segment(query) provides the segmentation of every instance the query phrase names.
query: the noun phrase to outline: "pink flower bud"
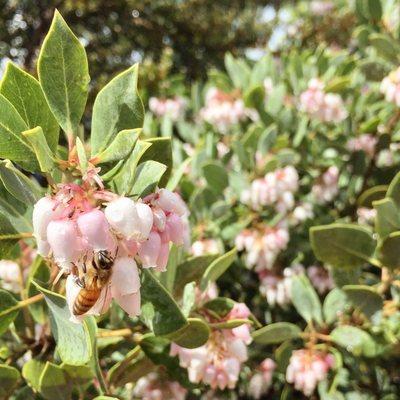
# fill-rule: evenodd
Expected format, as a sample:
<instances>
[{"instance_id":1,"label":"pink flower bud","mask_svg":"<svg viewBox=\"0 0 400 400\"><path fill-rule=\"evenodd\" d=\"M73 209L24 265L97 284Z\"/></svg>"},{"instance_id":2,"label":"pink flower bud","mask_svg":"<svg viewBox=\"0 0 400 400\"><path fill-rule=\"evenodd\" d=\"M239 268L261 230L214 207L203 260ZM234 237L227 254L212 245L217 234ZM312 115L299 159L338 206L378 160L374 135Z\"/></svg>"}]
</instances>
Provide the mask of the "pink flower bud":
<instances>
[{"instance_id":1,"label":"pink flower bud","mask_svg":"<svg viewBox=\"0 0 400 400\"><path fill-rule=\"evenodd\" d=\"M172 213L167 216L166 229L168 233L169 237L169 240L178 245L182 245L184 242L184 227L181 219L177 214L173 213Z\"/></svg>"},{"instance_id":2,"label":"pink flower bud","mask_svg":"<svg viewBox=\"0 0 400 400\"><path fill-rule=\"evenodd\" d=\"M153 215L149 206L142 203L136 203L130 199L125 197L121 197L109 203L105 210L105 215L108 221L113 228L124 236L129 239L132 238L141 241L145 240L149 235L153 222Z\"/></svg>"},{"instance_id":3,"label":"pink flower bud","mask_svg":"<svg viewBox=\"0 0 400 400\"><path fill-rule=\"evenodd\" d=\"M61 267L66 268L70 267L70 264L78 261L84 246L81 239L78 235L78 230L76 224L70 220L59 220L55 221L51 221L48 225L47 230L47 238L54 256L55 260Z\"/></svg>"},{"instance_id":4,"label":"pink flower bud","mask_svg":"<svg viewBox=\"0 0 400 400\"><path fill-rule=\"evenodd\" d=\"M159 232L163 232L165 230L166 222L166 216L164 212L161 208L157 207L154 207L153 210L153 216L154 226Z\"/></svg>"},{"instance_id":5,"label":"pink flower bud","mask_svg":"<svg viewBox=\"0 0 400 400\"><path fill-rule=\"evenodd\" d=\"M166 212L173 212L181 216L187 213L187 209L186 205L179 195L170 191L166 189L160 189L158 192L158 197L154 204L158 205L161 208Z\"/></svg>"},{"instance_id":6,"label":"pink flower bud","mask_svg":"<svg viewBox=\"0 0 400 400\"><path fill-rule=\"evenodd\" d=\"M156 270L160 272L164 272L166 269L168 263L169 253L169 244L167 243L162 243L160 247L159 256L158 254L157 262L157 266Z\"/></svg>"},{"instance_id":7,"label":"pink flower bud","mask_svg":"<svg viewBox=\"0 0 400 400\"><path fill-rule=\"evenodd\" d=\"M144 268L149 268L156 267L161 247L161 240L160 236L157 232L153 231L150 234L148 239L139 246L138 254L141 260L142 264Z\"/></svg>"},{"instance_id":8,"label":"pink flower bud","mask_svg":"<svg viewBox=\"0 0 400 400\"><path fill-rule=\"evenodd\" d=\"M130 317L136 316L140 314L141 300L141 296L139 291L136 293L134 293L122 296L117 296L115 299L122 309L126 312L127 312Z\"/></svg>"},{"instance_id":9,"label":"pink flower bud","mask_svg":"<svg viewBox=\"0 0 400 400\"><path fill-rule=\"evenodd\" d=\"M56 202L48 197L43 197L34 205L32 218L33 224L34 234L37 239L45 240L47 236L47 227L50 222L54 219L58 218L62 213L62 209L60 207L56 207Z\"/></svg>"},{"instance_id":10,"label":"pink flower bud","mask_svg":"<svg viewBox=\"0 0 400 400\"><path fill-rule=\"evenodd\" d=\"M108 249L112 243L112 239L109 231L109 227L107 221L103 212L97 209L95 209L88 212L82 214L78 217L77 222L80 231L83 237L87 242L91 248L96 251Z\"/></svg>"},{"instance_id":11,"label":"pink flower bud","mask_svg":"<svg viewBox=\"0 0 400 400\"><path fill-rule=\"evenodd\" d=\"M47 240L42 240L38 238L36 239L37 245L37 253L43 257L48 257L50 252L50 246Z\"/></svg>"},{"instance_id":12,"label":"pink flower bud","mask_svg":"<svg viewBox=\"0 0 400 400\"><path fill-rule=\"evenodd\" d=\"M140 288L140 280L137 266L135 260L132 258L126 257L116 258L113 268L111 283L111 289L113 297L123 296L134 293L138 292Z\"/></svg>"}]
</instances>

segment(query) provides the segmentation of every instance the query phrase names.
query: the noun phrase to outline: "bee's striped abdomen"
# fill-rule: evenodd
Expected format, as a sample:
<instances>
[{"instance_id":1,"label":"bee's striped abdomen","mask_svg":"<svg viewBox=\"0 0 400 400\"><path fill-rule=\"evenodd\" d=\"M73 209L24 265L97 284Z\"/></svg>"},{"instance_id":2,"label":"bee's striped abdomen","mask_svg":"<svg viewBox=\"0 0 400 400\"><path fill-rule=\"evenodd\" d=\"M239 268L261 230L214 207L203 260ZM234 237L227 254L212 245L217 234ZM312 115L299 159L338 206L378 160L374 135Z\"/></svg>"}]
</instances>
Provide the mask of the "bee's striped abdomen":
<instances>
[{"instance_id":1,"label":"bee's striped abdomen","mask_svg":"<svg viewBox=\"0 0 400 400\"><path fill-rule=\"evenodd\" d=\"M97 301L100 296L101 290L93 290L81 289L77 297L76 298L74 303L73 310L74 315L82 315L84 314L92 308Z\"/></svg>"}]
</instances>

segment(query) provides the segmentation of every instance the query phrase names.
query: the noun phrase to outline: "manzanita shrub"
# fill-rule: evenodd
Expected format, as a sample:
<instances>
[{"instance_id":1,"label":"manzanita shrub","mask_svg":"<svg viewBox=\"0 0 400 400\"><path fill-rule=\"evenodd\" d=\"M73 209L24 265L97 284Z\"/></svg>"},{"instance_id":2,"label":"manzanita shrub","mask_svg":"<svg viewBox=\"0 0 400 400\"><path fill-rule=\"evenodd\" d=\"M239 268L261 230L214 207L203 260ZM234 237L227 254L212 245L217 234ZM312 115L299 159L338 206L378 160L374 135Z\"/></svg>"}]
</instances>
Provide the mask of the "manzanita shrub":
<instances>
[{"instance_id":1,"label":"manzanita shrub","mask_svg":"<svg viewBox=\"0 0 400 400\"><path fill-rule=\"evenodd\" d=\"M160 92L149 99L144 87L147 113L137 90L138 70L137 64L113 78L95 97L89 133L81 126L90 85L85 50L57 11L37 61L37 79L10 63L0 83L0 319L0 398L25 399L119 399L320 398L326 400L399 399L400 281L400 175L399 171L400 93L399 22L387 22L396 4L362 0L342 9L343 2L312 2L312 13L304 14L304 1L286 11L303 18L296 28L300 34L327 24L335 14L341 22L349 20L356 25L349 48L322 44L310 50L294 37L288 37L277 58L270 52L257 62L226 55L224 71L209 70L208 80L187 86L179 75L160 83Z\"/></svg>"}]
</instances>

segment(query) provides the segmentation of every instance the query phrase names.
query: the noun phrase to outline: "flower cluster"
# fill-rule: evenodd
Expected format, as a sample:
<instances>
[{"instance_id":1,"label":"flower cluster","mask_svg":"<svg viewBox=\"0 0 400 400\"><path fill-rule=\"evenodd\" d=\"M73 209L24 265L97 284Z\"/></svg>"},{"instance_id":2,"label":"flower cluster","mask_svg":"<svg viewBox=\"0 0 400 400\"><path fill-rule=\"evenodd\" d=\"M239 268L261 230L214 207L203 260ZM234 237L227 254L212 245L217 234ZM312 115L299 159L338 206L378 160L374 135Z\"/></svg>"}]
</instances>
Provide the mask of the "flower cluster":
<instances>
[{"instance_id":1,"label":"flower cluster","mask_svg":"<svg viewBox=\"0 0 400 400\"><path fill-rule=\"evenodd\" d=\"M347 148L351 151L353 152L358 151L364 151L368 157L372 158L374 156L375 152L375 148L378 141L377 138L370 134L364 134L352 139L350 139L347 143Z\"/></svg>"},{"instance_id":2,"label":"flower cluster","mask_svg":"<svg viewBox=\"0 0 400 400\"><path fill-rule=\"evenodd\" d=\"M271 358L266 358L260 365L257 371L251 378L249 384L249 388L248 390L250 395L257 400L261 398L261 396L267 393L272 383L272 379L274 371L276 368L276 364Z\"/></svg>"},{"instance_id":3,"label":"flower cluster","mask_svg":"<svg viewBox=\"0 0 400 400\"><path fill-rule=\"evenodd\" d=\"M336 197L339 192L338 184L339 174L339 169L335 166L331 166L322 174L312 188L312 193L317 203L323 204L332 201Z\"/></svg>"},{"instance_id":4,"label":"flower cluster","mask_svg":"<svg viewBox=\"0 0 400 400\"><path fill-rule=\"evenodd\" d=\"M17 293L21 290L21 274L19 265L15 262L11 260L0 260L0 282L3 289Z\"/></svg>"},{"instance_id":5,"label":"flower cluster","mask_svg":"<svg viewBox=\"0 0 400 400\"><path fill-rule=\"evenodd\" d=\"M380 88L381 93L385 94L385 99L389 102L396 104L396 106L400 107L400 67L393 71L387 76L383 79Z\"/></svg>"},{"instance_id":6,"label":"flower cluster","mask_svg":"<svg viewBox=\"0 0 400 400\"><path fill-rule=\"evenodd\" d=\"M310 117L315 118L323 122L332 122L337 123L342 121L346 118L348 114L344 106L342 98L337 94L329 93L325 93L324 89L325 87L323 82L315 78L309 81L307 90L300 94L300 109L310 115Z\"/></svg>"},{"instance_id":7,"label":"flower cluster","mask_svg":"<svg viewBox=\"0 0 400 400\"><path fill-rule=\"evenodd\" d=\"M290 267L286 267L281 274L274 271L266 270L259 272L260 285L259 287L260 293L264 295L266 298L270 307L274 307L276 305L283 307L291 302L292 294L291 290L293 277L304 272L304 268L301 264Z\"/></svg>"},{"instance_id":8,"label":"flower cluster","mask_svg":"<svg viewBox=\"0 0 400 400\"><path fill-rule=\"evenodd\" d=\"M235 98L233 95L225 93L214 87L212 87L206 92L205 105L200 111L200 118L205 121L216 127L216 128L221 134L226 134L231 126L238 124L242 120L246 119L248 112L245 107L243 100Z\"/></svg>"},{"instance_id":9,"label":"flower cluster","mask_svg":"<svg viewBox=\"0 0 400 400\"><path fill-rule=\"evenodd\" d=\"M321 295L327 292L332 289L333 289L334 285L334 281L329 273L329 271L322 267L312 265L314 266L307 267L307 274L310 280L313 285Z\"/></svg>"},{"instance_id":10,"label":"flower cluster","mask_svg":"<svg viewBox=\"0 0 400 400\"><path fill-rule=\"evenodd\" d=\"M293 351L289 364L286 371L286 379L288 383L293 383L296 389L302 392L307 396L311 396L315 389L318 383L326 378L329 371L334 365L334 358L332 354L327 354L319 351L315 351L308 349L302 349Z\"/></svg>"},{"instance_id":11,"label":"flower cluster","mask_svg":"<svg viewBox=\"0 0 400 400\"><path fill-rule=\"evenodd\" d=\"M327 14L333 10L334 8L334 3L330 1L313 0L312 2L311 0L310 8L312 13L317 16L323 16Z\"/></svg>"},{"instance_id":12,"label":"flower cluster","mask_svg":"<svg viewBox=\"0 0 400 400\"><path fill-rule=\"evenodd\" d=\"M245 261L248 268L254 267L257 272L271 269L279 253L286 248L289 241L289 233L284 224L279 224L275 227L265 227L261 230L255 229L245 229L235 238L235 245L239 251L246 250Z\"/></svg>"},{"instance_id":13,"label":"flower cluster","mask_svg":"<svg viewBox=\"0 0 400 400\"><path fill-rule=\"evenodd\" d=\"M149 103L149 107L152 112L158 117L168 116L171 120L176 121L183 117L185 111L186 105L186 101L182 98L177 96L170 99L164 99L153 97L150 98Z\"/></svg>"},{"instance_id":14,"label":"flower cluster","mask_svg":"<svg viewBox=\"0 0 400 400\"><path fill-rule=\"evenodd\" d=\"M247 345L251 343L251 339L249 325L244 324L232 329L213 330L206 344L198 348L192 349L183 348L173 343L170 351L172 356L178 355L181 366L188 369L189 378L191 382L196 383L202 382L211 386L212 390L218 388L222 390L226 388L232 389L236 386L241 368L241 364L247 360ZM236 303L231 311L224 317L223 321L228 321L234 319L243 319L248 318L250 312L246 305L242 303Z\"/></svg>"},{"instance_id":15,"label":"flower cluster","mask_svg":"<svg viewBox=\"0 0 400 400\"><path fill-rule=\"evenodd\" d=\"M296 169L292 166L287 166L268 173L262 178L257 179L252 182L250 188L242 192L241 201L246 204L250 205L255 210L259 210L264 206L274 206L277 212L284 213L294 207L294 193L297 191L299 183L299 177Z\"/></svg>"},{"instance_id":16,"label":"flower cluster","mask_svg":"<svg viewBox=\"0 0 400 400\"><path fill-rule=\"evenodd\" d=\"M177 382L167 380L159 375L157 372L151 372L145 376L140 378L135 385L133 393L135 397L139 398L143 400L185 400L188 391Z\"/></svg>"},{"instance_id":17,"label":"flower cluster","mask_svg":"<svg viewBox=\"0 0 400 400\"><path fill-rule=\"evenodd\" d=\"M357 211L358 223L366 225L373 224L377 214L376 209L364 207L361 207L357 209Z\"/></svg>"},{"instance_id":18,"label":"flower cluster","mask_svg":"<svg viewBox=\"0 0 400 400\"><path fill-rule=\"evenodd\" d=\"M210 238L208 239L200 239L193 242L191 247L191 251L194 256L201 256L207 254L214 254L219 253L220 249L220 247L217 240Z\"/></svg>"},{"instance_id":19,"label":"flower cluster","mask_svg":"<svg viewBox=\"0 0 400 400\"><path fill-rule=\"evenodd\" d=\"M86 274L94 269L99 256L108 259L111 278L105 281L100 296L95 305L79 315L93 314L97 315L107 310L113 297L129 315L138 315L140 311L140 286L139 273L136 261L144 268L154 268L158 271L165 270L168 259L170 241L178 245L184 244L187 233L186 217L187 211L186 205L178 195L165 189L161 189L142 200L135 201L127 197L118 196L94 185L87 180L81 186L72 183L59 185L57 192L53 195L41 198L34 206L33 215L34 236L37 242L39 255L52 259L62 272L69 273L66 284L67 300L72 313L75 300L85 283ZM96 284L100 281L97 276L94 280Z\"/></svg>"}]
</instances>

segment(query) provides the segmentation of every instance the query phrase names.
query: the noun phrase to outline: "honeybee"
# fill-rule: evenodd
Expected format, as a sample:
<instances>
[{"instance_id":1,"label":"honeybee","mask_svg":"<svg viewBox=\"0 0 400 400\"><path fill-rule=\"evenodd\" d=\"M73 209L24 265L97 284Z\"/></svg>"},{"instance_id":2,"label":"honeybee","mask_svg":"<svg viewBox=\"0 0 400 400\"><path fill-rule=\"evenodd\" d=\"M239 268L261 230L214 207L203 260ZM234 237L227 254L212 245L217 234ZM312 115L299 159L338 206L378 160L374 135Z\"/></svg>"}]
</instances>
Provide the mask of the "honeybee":
<instances>
[{"instance_id":1,"label":"honeybee","mask_svg":"<svg viewBox=\"0 0 400 400\"><path fill-rule=\"evenodd\" d=\"M95 252L92 260L88 267L85 262L83 269L84 275L80 278L76 276L76 282L82 288L76 298L73 307L73 314L78 316L84 314L92 308L99 298L102 290L109 282L112 274L112 268L115 258L109 251L104 250Z\"/></svg>"}]
</instances>

